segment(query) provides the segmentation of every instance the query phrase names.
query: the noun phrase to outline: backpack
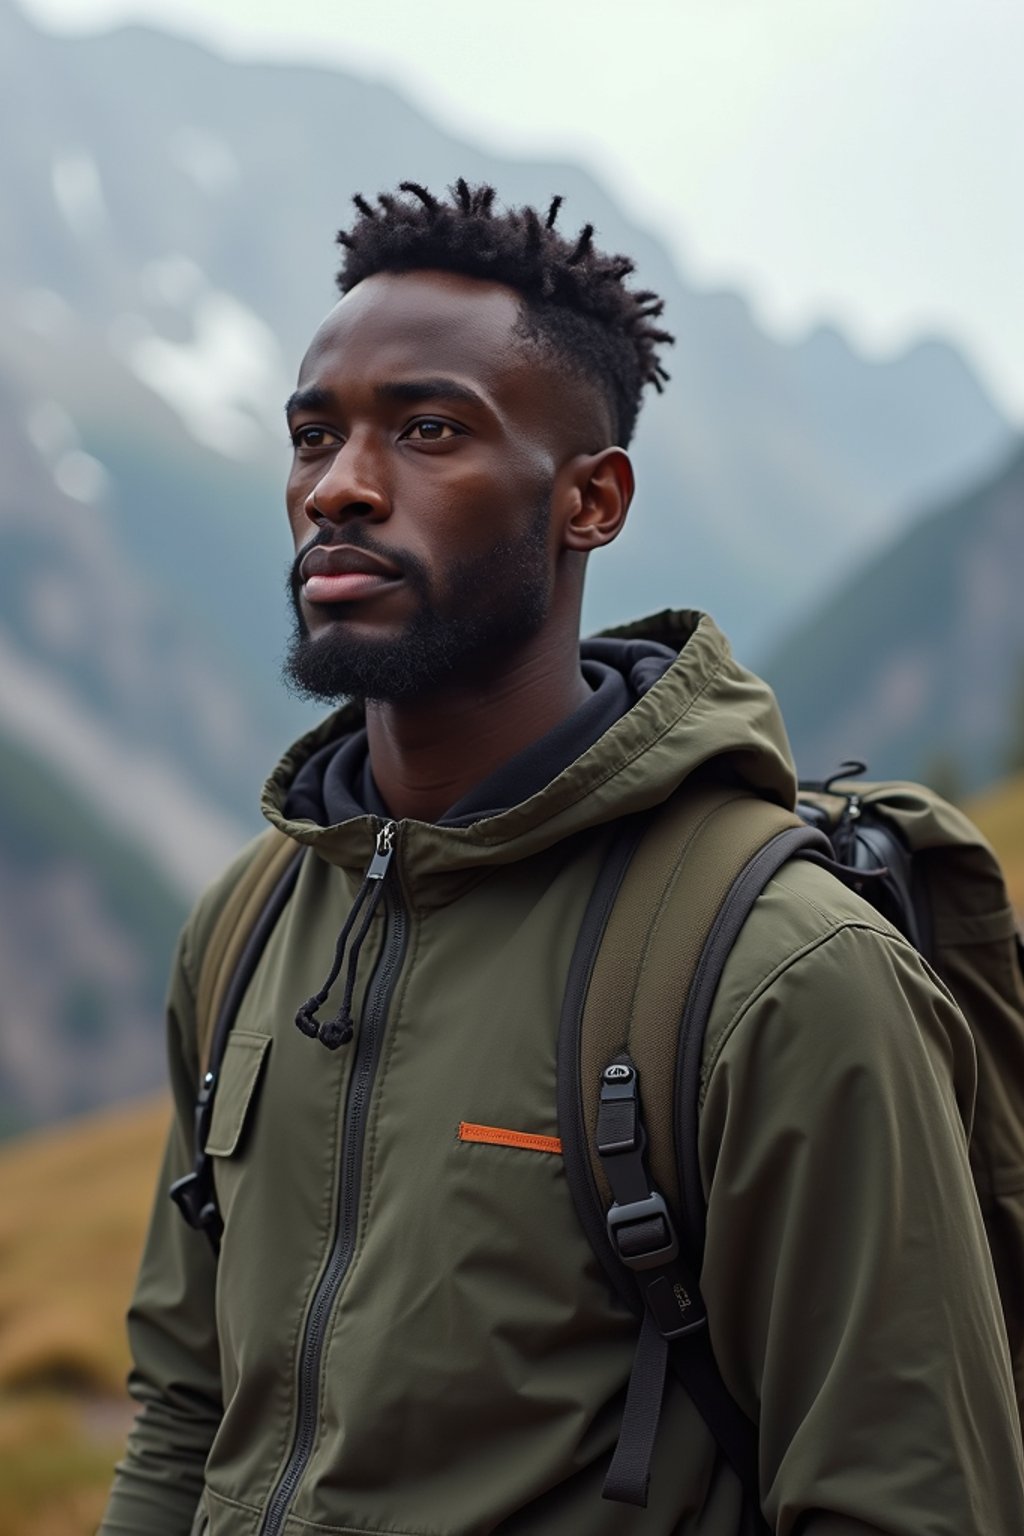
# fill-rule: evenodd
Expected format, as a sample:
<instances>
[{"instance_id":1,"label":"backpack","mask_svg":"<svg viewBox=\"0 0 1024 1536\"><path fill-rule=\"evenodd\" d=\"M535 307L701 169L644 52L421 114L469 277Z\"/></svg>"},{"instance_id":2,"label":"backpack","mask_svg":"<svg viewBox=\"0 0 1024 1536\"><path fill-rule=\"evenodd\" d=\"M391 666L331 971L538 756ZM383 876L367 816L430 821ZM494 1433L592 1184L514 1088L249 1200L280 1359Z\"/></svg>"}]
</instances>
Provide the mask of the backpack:
<instances>
[{"instance_id":1,"label":"backpack","mask_svg":"<svg viewBox=\"0 0 1024 1536\"><path fill-rule=\"evenodd\" d=\"M760 893L785 862L797 856L824 864L866 898L919 949L955 997L972 1030L979 1065L971 1165L1001 1297L1019 1404L1024 1402L1024 951L996 856L965 815L919 784L855 782L864 765L848 764L829 781L802 785L796 814L737 787L689 784L663 806L621 822L591 894L570 964L558 1042L558 1117L566 1174L578 1218L615 1291L639 1319L640 1328L618 1442L605 1482L604 1497L644 1506L667 1368L680 1378L745 1488L745 1532L763 1532L757 1469L757 1431L726 1389L712 1353L699 1282L704 1239L705 1204L698 1157L699 1092L704 1036L717 986L732 945ZM302 852L286 836L267 831L215 923L201 961L197 996L200 1066L193 1168L170 1192L187 1220L219 1244L220 1222L206 1142L218 1072L232 1024L267 939L294 887Z\"/></svg>"}]
</instances>

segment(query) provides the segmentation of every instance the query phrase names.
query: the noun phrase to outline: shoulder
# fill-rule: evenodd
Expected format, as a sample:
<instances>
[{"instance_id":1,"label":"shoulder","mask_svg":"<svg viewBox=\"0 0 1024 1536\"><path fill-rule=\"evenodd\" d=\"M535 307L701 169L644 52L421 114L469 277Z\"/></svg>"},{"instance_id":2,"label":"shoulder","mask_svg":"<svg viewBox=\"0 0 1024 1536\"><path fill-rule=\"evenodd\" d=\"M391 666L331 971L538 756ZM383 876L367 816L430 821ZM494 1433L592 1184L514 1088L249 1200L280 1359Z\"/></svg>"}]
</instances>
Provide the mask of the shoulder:
<instances>
[{"instance_id":1,"label":"shoulder","mask_svg":"<svg viewBox=\"0 0 1024 1536\"><path fill-rule=\"evenodd\" d=\"M752 1069L772 1078L780 1089L791 1079L794 1093L816 1076L821 1082L852 1072L891 1080L894 1062L916 1061L921 1070L938 1071L954 1088L962 1120L969 1122L975 1079L974 1047L969 1027L946 988L915 949L878 912L820 866L795 859L775 876L755 905L727 961L710 1018L703 1054L702 1096L706 1097L712 1078L722 1073L741 1079Z\"/></svg>"}]
</instances>

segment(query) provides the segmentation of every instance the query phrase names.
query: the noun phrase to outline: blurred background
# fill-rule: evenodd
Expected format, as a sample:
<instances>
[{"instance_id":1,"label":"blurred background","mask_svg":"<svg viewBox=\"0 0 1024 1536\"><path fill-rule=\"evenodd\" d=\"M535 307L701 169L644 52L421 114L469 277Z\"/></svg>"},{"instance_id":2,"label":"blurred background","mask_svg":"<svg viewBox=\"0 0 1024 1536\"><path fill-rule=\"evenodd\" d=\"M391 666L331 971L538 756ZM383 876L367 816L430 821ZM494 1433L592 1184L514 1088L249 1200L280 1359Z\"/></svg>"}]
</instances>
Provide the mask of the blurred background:
<instances>
[{"instance_id":1,"label":"blurred background","mask_svg":"<svg viewBox=\"0 0 1024 1536\"><path fill-rule=\"evenodd\" d=\"M486 178L510 204L566 194L565 224L595 222L601 246L635 256L640 284L664 294L675 346L667 394L646 404L636 447L639 493L626 537L592 566L586 620L591 629L671 605L707 608L780 695L804 774L862 756L876 776L922 777L972 810L1004 855L1018 904L1024 900L1024 208L1024 14L1007 0L646 0L484 8L459 0L367 7L332 0L0 0L0 1536L73 1536L93 1529L125 1422L123 1316L163 1128L161 1002L171 944L192 898L258 825L257 790L286 744L312 717L283 691L285 400L310 333L333 301L334 237L355 191Z\"/></svg>"}]
</instances>

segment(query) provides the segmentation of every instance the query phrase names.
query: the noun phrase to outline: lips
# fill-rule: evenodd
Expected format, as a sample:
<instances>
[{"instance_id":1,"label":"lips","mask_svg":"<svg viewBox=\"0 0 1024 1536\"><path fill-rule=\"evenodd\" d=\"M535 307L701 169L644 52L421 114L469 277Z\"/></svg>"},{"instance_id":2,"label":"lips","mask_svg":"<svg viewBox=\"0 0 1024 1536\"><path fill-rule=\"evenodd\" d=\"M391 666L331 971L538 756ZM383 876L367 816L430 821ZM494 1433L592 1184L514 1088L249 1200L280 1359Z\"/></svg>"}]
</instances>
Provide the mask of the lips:
<instances>
[{"instance_id":1,"label":"lips","mask_svg":"<svg viewBox=\"0 0 1024 1536\"><path fill-rule=\"evenodd\" d=\"M305 598L312 603L331 603L351 601L370 596L401 580L401 572L389 561L362 549L347 545L329 546L318 545L300 561L299 572Z\"/></svg>"}]
</instances>

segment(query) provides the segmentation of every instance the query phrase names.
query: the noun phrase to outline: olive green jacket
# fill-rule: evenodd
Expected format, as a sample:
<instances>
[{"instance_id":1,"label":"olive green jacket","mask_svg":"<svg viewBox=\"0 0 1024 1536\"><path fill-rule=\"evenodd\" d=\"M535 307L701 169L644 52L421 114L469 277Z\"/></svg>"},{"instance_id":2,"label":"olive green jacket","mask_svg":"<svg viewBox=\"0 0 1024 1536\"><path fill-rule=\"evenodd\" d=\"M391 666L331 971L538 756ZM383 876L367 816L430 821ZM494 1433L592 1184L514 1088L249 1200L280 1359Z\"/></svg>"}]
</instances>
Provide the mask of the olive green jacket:
<instances>
[{"instance_id":1,"label":"olive green jacket","mask_svg":"<svg viewBox=\"0 0 1024 1536\"><path fill-rule=\"evenodd\" d=\"M465 828L400 822L384 896L360 960L354 1041L332 1053L294 1028L295 1007L319 987L375 844L369 816L326 828L283 819L281 808L299 762L354 721L345 710L297 745L267 783L267 818L314 851L267 946L230 1040L208 1141L226 1228L219 1263L166 1199L167 1185L189 1168L197 1069L195 996L202 945L248 851L200 902L182 936L171 986L168 1039L176 1111L129 1322L139 1414L102 1523L103 1536L329 1536L513 1536L737 1536L740 1489L680 1385L668 1382L646 1511L601 1500L637 1336L635 1321L611 1295L575 1217L561 1158L549 1140L508 1145L465 1139L467 1124L557 1138L555 1045L560 1003L578 926L616 818L661 803L696 767L790 803L795 787L785 734L769 689L737 665L710 620L670 613L621 633L675 640L679 661L591 748L531 799ZM778 1536L1022 1536L1024 1469L1005 1335L967 1159L975 1076L972 1038L956 1008L913 950L820 868L787 867L759 901L728 961L707 1034L700 1144L708 1206L704 1291L715 1350L730 1391L759 1423L763 1513Z\"/></svg>"}]
</instances>

